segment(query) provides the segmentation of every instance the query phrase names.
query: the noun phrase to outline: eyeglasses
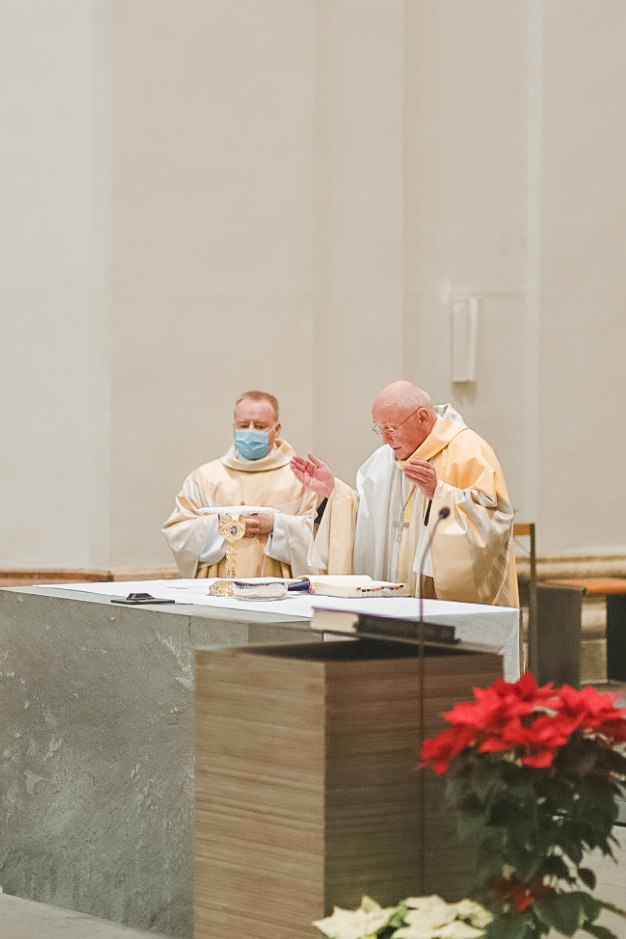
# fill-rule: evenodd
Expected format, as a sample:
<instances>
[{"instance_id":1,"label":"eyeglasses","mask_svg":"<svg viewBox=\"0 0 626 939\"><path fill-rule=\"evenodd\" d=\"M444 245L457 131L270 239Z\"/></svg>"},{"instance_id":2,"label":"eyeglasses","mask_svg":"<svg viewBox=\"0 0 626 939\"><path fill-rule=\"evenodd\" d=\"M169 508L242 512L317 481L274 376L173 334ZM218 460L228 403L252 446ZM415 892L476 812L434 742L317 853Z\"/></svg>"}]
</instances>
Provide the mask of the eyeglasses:
<instances>
[{"instance_id":1,"label":"eyeglasses","mask_svg":"<svg viewBox=\"0 0 626 939\"><path fill-rule=\"evenodd\" d=\"M386 426L381 428L378 424L374 424L372 428L373 432L382 437L395 437L395 436L402 425L412 417L422 406L421 404L405 417L395 428Z\"/></svg>"}]
</instances>

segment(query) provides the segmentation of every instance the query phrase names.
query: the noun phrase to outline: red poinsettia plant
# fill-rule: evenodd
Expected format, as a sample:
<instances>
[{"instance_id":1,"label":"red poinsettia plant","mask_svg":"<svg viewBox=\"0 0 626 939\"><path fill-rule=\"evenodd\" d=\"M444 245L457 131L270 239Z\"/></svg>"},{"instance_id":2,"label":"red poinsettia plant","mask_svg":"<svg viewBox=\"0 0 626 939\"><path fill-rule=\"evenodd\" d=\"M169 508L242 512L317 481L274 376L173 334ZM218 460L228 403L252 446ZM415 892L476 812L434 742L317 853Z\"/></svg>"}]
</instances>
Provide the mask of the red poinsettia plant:
<instances>
[{"instance_id":1,"label":"red poinsettia plant","mask_svg":"<svg viewBox=\"0 0 626 939\"><path fill-rule=\"evenodd\" d=\"M445 800L455 810L460 839L469 842L475 852L477 879L475 895L495 916L486 933L488 939L536 939L554 929L569 936L581 928L601 939L614 935L595 921L604 908L626 917L626 912L593 896L597 878L583 862L585 853L596 849L611 858L616 840L612 832L619 810L617 799L626 777L626 709L616 706L617 695L586 686L580 691L570 687L538 686L529 672L518 681L512 684L499 679L488 689L474 689L475 701L459 704L443 716L452 726L422 744L420 767L429 766L438 774L446 774Z\"/></svg>"}]
</instances>

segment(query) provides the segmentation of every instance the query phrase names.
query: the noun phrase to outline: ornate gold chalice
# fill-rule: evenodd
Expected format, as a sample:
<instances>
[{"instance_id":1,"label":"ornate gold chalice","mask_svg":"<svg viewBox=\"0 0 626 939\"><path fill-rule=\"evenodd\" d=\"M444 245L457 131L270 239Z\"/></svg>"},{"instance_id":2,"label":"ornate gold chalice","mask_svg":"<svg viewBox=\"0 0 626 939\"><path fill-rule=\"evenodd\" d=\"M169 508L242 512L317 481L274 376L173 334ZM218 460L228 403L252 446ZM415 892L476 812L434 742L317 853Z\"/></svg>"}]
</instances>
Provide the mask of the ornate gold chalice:
<instances>
[{"instance_id":1,"label":"ornate gold chalice","mask_svg":"<svg viewBox=\"0 0 626 939\"><path fill-rule=\"evenodd\" d=\"M243 516L226 513L219 516L219 532L225 538L227 547L225 556L226 564L224 573L225 579L216 581L209 590L211 596L234 596L233 584L228 581L236 578L237 542L245 535L245 521Z\"/></svg>"}]
</instances>

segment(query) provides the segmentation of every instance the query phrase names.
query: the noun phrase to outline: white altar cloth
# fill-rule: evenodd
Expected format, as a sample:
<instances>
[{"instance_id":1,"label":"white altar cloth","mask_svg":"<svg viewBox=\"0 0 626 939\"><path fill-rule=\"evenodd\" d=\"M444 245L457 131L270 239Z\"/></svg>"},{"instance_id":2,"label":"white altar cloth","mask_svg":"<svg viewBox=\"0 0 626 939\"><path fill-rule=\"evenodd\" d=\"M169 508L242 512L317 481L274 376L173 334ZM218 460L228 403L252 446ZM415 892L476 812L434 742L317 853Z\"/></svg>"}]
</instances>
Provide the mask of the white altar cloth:
<instances>
[{"instance_id":1,"label":"white altar cloth","mask_svg":"<svg viewBox=\"0 0 626 939\"><path fill-rule=\"evenodd\" d=\"M218 609L245 612L275 613L281 617L312 619L314 608L322 608L372 613L404 618L419 619L421 611L425 620L454 625L457 638L464 642L486 645L503 656L504 677L508 681L516 681L520 675L520 611L515 608L468 603L400 597L347 599L293 592L280 599L253 601L224 597L212 597L207 594L214 579L166 579L150 581L128 581L96 582L53 585L64 590L78 591L124 599L130 593L148 593L156 599L174 600L176 604L209 606Z\"/></svg>"}]
</instances>

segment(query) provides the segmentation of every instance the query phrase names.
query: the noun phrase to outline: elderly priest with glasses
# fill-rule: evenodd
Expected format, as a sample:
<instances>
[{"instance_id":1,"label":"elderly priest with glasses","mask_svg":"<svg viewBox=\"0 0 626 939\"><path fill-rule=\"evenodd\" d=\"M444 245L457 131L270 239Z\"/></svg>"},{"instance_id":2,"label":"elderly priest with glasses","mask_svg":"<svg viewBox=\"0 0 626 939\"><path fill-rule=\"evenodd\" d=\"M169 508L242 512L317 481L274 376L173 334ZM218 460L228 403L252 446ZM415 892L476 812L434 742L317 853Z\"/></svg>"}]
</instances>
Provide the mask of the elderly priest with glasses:
<instances>
[{"instance_id":1,"label":"elderly priest with glasses","mask_svg":"<svg viewBox=\"0 0 626 939\"><path fill-rule=\"evenodd\" d=\"M220 510L233 516L239 511L245 530L237 545L237 577L269 576L288 577L309 573L307 555L319 499L315 493L302 486L291 471L290 462L296 451L280 437L279 406L275 396L262 391L249 391L240 396L235 404L233 426L233 443L226 454L195 469L185 480L175 502L175 509L162 528L183 577L225 577L227 543L220 529Z\"/></svg>"},{"instance_id":2,"label":"elderly priest with glasses","mask_svg":"<svg viewBox=\"0 0 626 939\"><path fill-rule=\"evenodd\" d=\"M404 379L386 386L375 399L372 410L375 431L384 442L358 470L356 492L334 476L329 466L309 453L308 459L296 456L290 461L294 473L300 482L327 500L308 561L321 571L332 573L356 573L409 584L414 596L512 606L520 605L512 537L513 515L502 470L491 446L469 427L451 405L433 406L427 392ZM438 532L431 537L435 524Z\"/></svg>"}]
</instances>

